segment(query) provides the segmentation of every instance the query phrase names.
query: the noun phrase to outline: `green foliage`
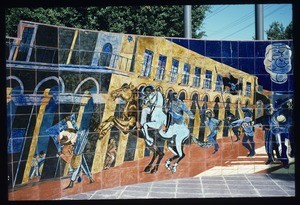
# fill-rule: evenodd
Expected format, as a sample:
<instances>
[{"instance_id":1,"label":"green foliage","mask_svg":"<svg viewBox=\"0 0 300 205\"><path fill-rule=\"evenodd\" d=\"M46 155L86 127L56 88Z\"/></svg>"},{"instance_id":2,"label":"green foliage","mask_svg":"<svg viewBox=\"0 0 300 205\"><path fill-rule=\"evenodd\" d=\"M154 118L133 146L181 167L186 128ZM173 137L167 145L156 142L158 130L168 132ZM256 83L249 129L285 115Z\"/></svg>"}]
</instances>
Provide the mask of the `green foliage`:
<instances>
[{"instance_id":1,"label":"green foliage","mask_svg":"<svg viewBox=\"0 0 300 205\"><path fill-rule=\"evenodd\" d=\"M106 31L124 33L145 35L158 36L175 36L180 37L184 36L184 20L183 6L181 5L165 6L118 6L96 7L70 7L48 8L10 8L5 10L6 31L6 35L11 36L16 36L17 30L17 26L20 20L24 20L56 25L94 30L102 30ZM210 11L210 6L206 5L192 5L192 24L193 30L191 35L195 38L201 38L205 35L205 31L201 30L203 21L206 13Z\"/></svg>"},{"instance_id":2,"label":"green foliage","mask_svg":"<svg viewBox=\"0 0 300 205\"><path fill-rule=\"evenodd\" d=\"M268 40L269 39L274 40L290 39L294 38L292 36L293 30L292 21L285 29L283 25L281 25L283 24L276 21L272 23L269 28L266 32Z\"/></svg>"},{"instance_id":3,"label":"green foliage","mask_svg":"<svg viewBox=\"0 0 300 205\"><path fill-rule=\"evenodd\" d=\"M292 20L288 26L287 26L285 30L285 34L287 39L293 39L293 24Z\"/></svg>"}]
</instances>

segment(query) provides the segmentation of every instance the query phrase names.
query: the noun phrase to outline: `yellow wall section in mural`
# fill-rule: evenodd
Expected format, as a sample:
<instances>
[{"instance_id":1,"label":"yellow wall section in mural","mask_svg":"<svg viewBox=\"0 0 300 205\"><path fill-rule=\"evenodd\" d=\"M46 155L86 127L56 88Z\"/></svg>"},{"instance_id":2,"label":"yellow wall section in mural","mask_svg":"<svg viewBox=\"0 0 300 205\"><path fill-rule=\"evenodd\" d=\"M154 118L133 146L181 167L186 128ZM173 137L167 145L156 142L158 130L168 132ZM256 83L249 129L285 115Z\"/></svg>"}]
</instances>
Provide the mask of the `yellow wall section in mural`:
<instances>
[{"instance_id":1,"label":"yellow wall section in mural","mask_svg":"<svg viewBox=\"0 0 300 205\"><path fill-rule=\"evenodd\" d=\"M191 67L189 85L182 85L188 94L192 90L203 91L203 81L202 79L199 87L195 87L191 89L193 80L192 77L195 71L195 67L201 67L201 79L205 78L205 71L208 70L212 71L212 82L215 82L217 74L225 75L229 72L233 74L235 78L243 77L243 90L245 90L246 82L251 83L251 93L250 97L244 96L240 104L245 105L248 99L250 105L253 105L254 87L257 83L257 77L255 76L236 69L194 52L163 38L157 37L146 37L140 36L139 38L133 37L132 42L128 42L126 40L128 36L124 35L121 48L120 53L123 56L129 57L129 52L133 51L134 44L133 41L138 40L135 56L135 63L134 72L130 74L130 79L138 80L135 78L142 78L144 83L154 83L156 69L158 65L159 54L167 57L165 72L165 76L163 80L158 82L162 84L166 83L170 86L178 86L181 82L184 63L188 63ZM144 57L144 53L146 49L154 52L150 77L141 77L142 66ZM176 83L170 83L169 80L172 63L172 59L175 59L179 61L178 71L178 75ZM235 102L238 97L224 92L224 101L227 97L231 97L231 102ZM212 91L216 88L214 83L212 85ZM208 90L207 92L211 95L215 93ZM163 87L167 87L162 85L161 85Z\"/></svg>"},{"instance_id":2,"label":"yellow wall section in mural","mask_svg":"<svg viewBox=\"0 0 300 205\"><path fill-rule=\"evenodd\" d=\"M126 75L121 75L113 74L111 78L111 84L109 91L119 88L125 83L131 83L138 88L140 85L151 84L161 87L164 94L167 95L167 90L172 88L178 93L182 90L184 90L186 94L185 103L191 106L191 101L192 93L199 93L200 105L201 107L203 103L203 96L207 95L209 99L209 108L213 108L214 104L213 100L218 96L220 100L219 105L219 119L224 119L225 113L225 108L223 104L226 99L230 97L230 108L231 112L235 112L236 104L233 103L236 102L240 96L235 96L228 93L222 93L214 92L215 84L212 84L212 89L208 90L203 90L203 80L205 77L205 71L209 69L212 73L212 82L216 82L217 74L225 75L227 72L231 72L236 78L243 76L243 90L245 90L246 82L251 82L251 96L243 96L241 100L241 106L244 106L248 100L250 107L253 103L253 99L254 87L257 80L255 76L246 73L203 56L171 42L163 38L138 36L140 37L132 36L132 41L128 41L128 35L123 35L122 44L120 51L120 55L126 57L131 58L135 55L135 60L134 65L133 72L128 72L130 68L130 65L125 65L121 63L119 66L123 71L126 66ZM108 141L108 133L97 145L92 170L94 172L98 172L102 170ZM150 77L145 77L141 76L142 67L145 49L153 51L153 57ZM160 54L167 57L165 72L165 78L161 81L155 81L155 74ZM119 165L123 162L127 140L126 135L122 134L121 133L115 166ZM169 82L172 63L172 59L175 59L179 61L177 82L173 83ZM184 63L187 63L191 65L190 77L188 85L180 85L182 77ZM201 83L199 87L193 87L193 76L196 66L201 68ZM114 114L115 103L108 103L104 110L103 120ZM139 158L143 155L144 143L139 139L137 145L135 155L135 160ZM196 138L199 132L200 120L198 116L194 123L194 130L193 132ZM222 132L223 124L218 132L217 138L222 137ZM205 136L209 133L208 129L205 129ZM133 54L135 48L136 50L135 54Z\"/></svg>"},{"instance_id":3,"label":"yellow wall section in mural","mask_svg":"<svg viewBox=\"0 0 300 205\"><path fill-rule=\"evenodd\" d=\"M121 132L120 133L120 134L118 146L117 153L116 157L115 166L117 166L123 163L124 162L124 158L126 150L126 146L128 141L128 135Z\"/></svg>"}]
</instances>

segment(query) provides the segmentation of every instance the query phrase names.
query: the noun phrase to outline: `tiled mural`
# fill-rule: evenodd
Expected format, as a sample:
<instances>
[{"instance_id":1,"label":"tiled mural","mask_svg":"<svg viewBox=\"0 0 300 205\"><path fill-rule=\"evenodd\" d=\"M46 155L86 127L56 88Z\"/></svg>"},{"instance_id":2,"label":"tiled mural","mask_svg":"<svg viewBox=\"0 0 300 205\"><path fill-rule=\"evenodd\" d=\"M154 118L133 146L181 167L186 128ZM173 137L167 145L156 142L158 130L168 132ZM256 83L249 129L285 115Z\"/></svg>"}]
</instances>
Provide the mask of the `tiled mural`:
<instances>
[{"instance_id":1,"label":"tiled mural","mask_svg":"<svg viewBox=\"0 0 300 205\"><path fill-rule=\"evenodd\" d=\"M85 30L21 21L19 25L17 38L7 38L6 50L7 82L7 144L9 195L9 200L52 199L87 191L137 183L195 176L211 168L223 165L240 157L247 160L247 166L252 166L251 173L259 173L261 166L275 167L280 166L291 171L289 166L294 160L293 115L293 95L294 91L293 64L293 41L217 41L142 36ZM265 160L258 166L255 161L256 157ZM258 148L264 152L257 153Z\"/></svg>"}]
</instances>

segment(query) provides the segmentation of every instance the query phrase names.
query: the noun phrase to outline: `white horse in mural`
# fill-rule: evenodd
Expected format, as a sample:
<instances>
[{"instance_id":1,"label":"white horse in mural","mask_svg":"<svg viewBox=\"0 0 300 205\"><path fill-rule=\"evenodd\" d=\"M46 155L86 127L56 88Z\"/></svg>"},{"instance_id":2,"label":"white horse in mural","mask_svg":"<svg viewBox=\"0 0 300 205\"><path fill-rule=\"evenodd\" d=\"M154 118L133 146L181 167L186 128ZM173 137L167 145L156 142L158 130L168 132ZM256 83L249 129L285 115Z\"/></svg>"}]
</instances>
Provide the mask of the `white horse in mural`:
<instances>
[{"instance_id":1,"label":"white horse in mural","mask_svg":"<svg viewBox=\"0 0 300 205\"><path fill-rule=\"evenodd\" d=\"M183 147L184 143L190 136L190 132L186 124L184 123L182 124L176 124L170 125L170 126L167 132L165 133L161 130L159 130L159 134L163 139L168 140L169 140L174 144L175 150L171 147L169 145L168 149L174 154L174 156L168 159L165 163L166 168L170 170L173 174L174 173L176 172L179 161L183 159L185 155L183 151ZM171 162L176 159L177 159L173 164L171 167Z\"/></svg>"},{"instance_id":2,"label":"white horse in mural","mask_svg":"<svg viewBox=\"0 0 300 205\"><path fill-rule=\"evenodd\" d=\"M143 126L142 130L145 136L145 140L148 145L152 146L154 142L154 138L149 136L148 127L153 129L158 130L158 137L160 137L164 140L171 142L172 146L168 146L168 149L175 155L166 161L165 166L168 169L173 173L177 172L177 167L180 160L184 158L185 155L183 151L183 147L184 143L190 136L190 132L187 125L184 121L182 124L175 124L170 125L166 134L162 128L166 123L167 117L163 110L165 106L164 100L165 100L162 94L159 90L154 90L153 87L148 91L144 91L144 88L142 92L146 93L146 97L143 102L149 107L143 109L144 115L142 112L141 123ZM146 122L145 113L150 114L151 118L149 122ZM176 159L177 159L172 165L171 167L171 162Z\"/></svg>"}]
</instances>

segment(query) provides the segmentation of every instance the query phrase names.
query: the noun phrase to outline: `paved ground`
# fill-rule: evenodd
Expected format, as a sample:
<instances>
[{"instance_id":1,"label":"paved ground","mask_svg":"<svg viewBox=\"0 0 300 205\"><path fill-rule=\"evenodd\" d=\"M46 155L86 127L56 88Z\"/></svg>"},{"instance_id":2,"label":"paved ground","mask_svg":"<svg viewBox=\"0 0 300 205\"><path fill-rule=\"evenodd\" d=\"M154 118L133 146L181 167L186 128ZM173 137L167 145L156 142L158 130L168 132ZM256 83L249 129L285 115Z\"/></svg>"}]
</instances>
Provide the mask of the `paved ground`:
<instances>
[{"instance_id":1,"label":"paved ground","mask_svg":"<svg viewBox=\"0 0 300 205\"><path fill-rule=\"evenodd\" d=\"M236 161L231 161L224 166L216 166L196 176L187 178L161 181L142 183L87 192L60 198L57 200L88 200L111 199L153 199L194 198L232 198L237 197L241 198L252 197L295 197L295 168L293 159L289 159L291 163L289 169L283 169L279 162L271 165L266 165L261 162L260 153L264 153L264 146L256 150L257 156L253 159L240 156Z\"/></svg>"},{"instance_id":2,"label":"paved ground","mask_svg":"<svg viewBox=\"0 0 300 205\"><path fill-rule=\"evenodd\" d=\"M134 185L118 187L102 190L88 192L66 197L60 199L67 200L84 200L107 199L152 199L163 198L167 199L174 198L214 198L221 197L219 198L238 197L295 197L295 186L294 175L284 174L237 174L239 175L208 176L204 176L156 182L143 183Z\"/></svg>"}]
</instances>

